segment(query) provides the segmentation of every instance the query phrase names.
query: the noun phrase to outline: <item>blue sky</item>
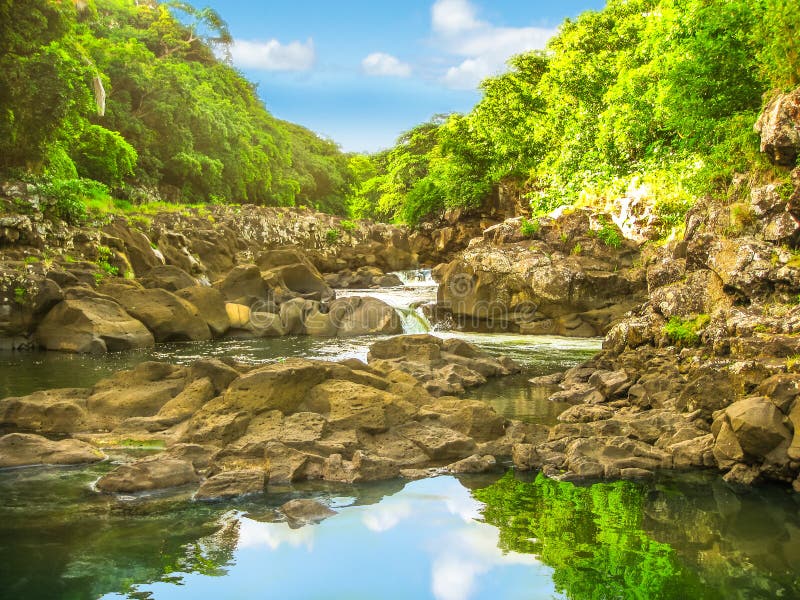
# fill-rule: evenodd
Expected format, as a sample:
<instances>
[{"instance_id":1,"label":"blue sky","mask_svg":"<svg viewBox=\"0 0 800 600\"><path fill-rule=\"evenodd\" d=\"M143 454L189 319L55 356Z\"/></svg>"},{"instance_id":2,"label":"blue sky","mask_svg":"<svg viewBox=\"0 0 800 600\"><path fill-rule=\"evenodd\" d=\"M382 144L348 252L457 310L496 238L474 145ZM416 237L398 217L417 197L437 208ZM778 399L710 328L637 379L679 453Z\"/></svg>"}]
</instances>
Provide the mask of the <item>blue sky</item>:
<instances>
[{"instance_id":1,"label":"blue sky","mask_svg":"<svg viewBox=\"0 0 800 600\"><path fill-rule=\"evenodd\" d=\"M468 111L480 97L476 85L483 76L503 70L506 58L523 50L541 47L565 17L574 17L584 11L602 9L606 0L402 0L294 1L196 0L196 6L212 6L227 21L234 37L233 62L252 81L258 83L259 93L270 111L278 117L301 124L337 141L345 151L372 151L391 146L400 133L436 114Z\"/></svg>"}]
</instances>

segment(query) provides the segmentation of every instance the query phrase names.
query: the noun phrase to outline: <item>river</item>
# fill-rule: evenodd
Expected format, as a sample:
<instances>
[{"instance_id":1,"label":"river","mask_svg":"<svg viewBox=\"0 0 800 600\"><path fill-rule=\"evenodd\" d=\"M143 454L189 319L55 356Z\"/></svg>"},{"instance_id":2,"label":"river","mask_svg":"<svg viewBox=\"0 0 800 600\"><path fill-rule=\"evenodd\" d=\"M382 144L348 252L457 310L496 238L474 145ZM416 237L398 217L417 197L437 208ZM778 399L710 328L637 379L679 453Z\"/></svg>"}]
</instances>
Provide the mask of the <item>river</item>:
<instances>
[{"instance_id":1,"label":"river","mask_svg":"<svg viewBox=\"0 0 800 600\"><path fill-rule=\"evenodd\" d=\"M309 483L272 489L263 497L211 504L193 502L185 489L136 498L95 495L89 485L113 466L113 460L86 468L31 468L0 471L0 599L238 599L261 598L289 599L432 598L438 600L569 598L800 598L800 513L797 495L775 486L738 491L711 474L661 474L648 483L619 482L576 485L516 473L503 467L487 475L352 485ZM331 360L349 357L364 358L373 338L341 339L291 337L158 346L154 349L95 357L40 353L0 355L0 395L22 395L42 388L88 386L107 375L147 359L188 363L199 357L230 356L255 365L297 355ZM553 423L562 407L546 401L550 390L533 388L527 379L575 365L599 350L600 341L506 335L457 334L489 351L511 355L524 366L523 374L492 382L470 395L491 403L501 414L534 422ZM349 291L339 295L371 294L391 303L402 314L405 331L457 335L431 327L419 306L435 298L436 289L427 272L401 273L406 286L389 290ZM278 506L295 497L316 497L339 513L318 525L292 528L275 511Z\"/></svg>"}]
</instances>

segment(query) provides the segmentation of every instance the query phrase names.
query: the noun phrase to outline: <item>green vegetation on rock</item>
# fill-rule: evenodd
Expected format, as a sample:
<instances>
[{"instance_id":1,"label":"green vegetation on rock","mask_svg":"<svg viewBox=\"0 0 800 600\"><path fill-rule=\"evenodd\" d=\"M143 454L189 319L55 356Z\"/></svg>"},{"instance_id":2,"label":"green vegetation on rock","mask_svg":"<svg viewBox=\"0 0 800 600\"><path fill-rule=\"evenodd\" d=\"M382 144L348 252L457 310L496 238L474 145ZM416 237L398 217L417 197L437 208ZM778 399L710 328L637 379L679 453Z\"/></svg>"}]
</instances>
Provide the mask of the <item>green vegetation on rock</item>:
<instances>
[{"instance_id":1,"label":"green vegetation on rock","mask_svg":"<svg viewBox=\"0 0 800 600\"><path fill-rule=\"evenodd\" d=\"M710 319L709 315L702 314L693 318L687 319L683 319L677 316L673 316L664 327L664 332L671 341L682 346L695 346L699 344L700 340L700 331L709 323Z\"/></svg>"}]
</instances>

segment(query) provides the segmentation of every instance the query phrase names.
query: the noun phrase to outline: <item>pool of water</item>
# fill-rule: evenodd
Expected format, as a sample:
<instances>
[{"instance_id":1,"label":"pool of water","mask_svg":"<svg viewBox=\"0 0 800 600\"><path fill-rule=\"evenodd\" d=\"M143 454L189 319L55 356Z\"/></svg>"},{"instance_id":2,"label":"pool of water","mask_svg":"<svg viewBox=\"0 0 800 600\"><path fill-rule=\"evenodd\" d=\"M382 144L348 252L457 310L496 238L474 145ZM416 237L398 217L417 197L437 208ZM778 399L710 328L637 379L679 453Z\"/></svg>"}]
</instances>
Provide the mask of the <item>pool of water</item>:
<instances>
[{"instance_id":1,"label":"pool of water","mask_svg":"<svg viewBox=\"0 0 800 600\"><path fill-rule=\"evenodd\" d=\"M571 598L721 598L795 598L800 594L800 514L797 496L776 488L763 488L742 494L712 476L666 477L647 484L620 482L582 486L508 473L456 479L448 476L413 482L394 481L350 486L314 485L275 489L263 497L231 503L207 504L192 502L185 493L144 499L116 499L92 494L88 485L109 466L99 465L84 470L43 468L0 472L0 597L26 599L305 599L404 598L441 600ZM315 497L338 512L319 525L291 526L275 508L294 497Z\"/></svg>"}]
</instances>

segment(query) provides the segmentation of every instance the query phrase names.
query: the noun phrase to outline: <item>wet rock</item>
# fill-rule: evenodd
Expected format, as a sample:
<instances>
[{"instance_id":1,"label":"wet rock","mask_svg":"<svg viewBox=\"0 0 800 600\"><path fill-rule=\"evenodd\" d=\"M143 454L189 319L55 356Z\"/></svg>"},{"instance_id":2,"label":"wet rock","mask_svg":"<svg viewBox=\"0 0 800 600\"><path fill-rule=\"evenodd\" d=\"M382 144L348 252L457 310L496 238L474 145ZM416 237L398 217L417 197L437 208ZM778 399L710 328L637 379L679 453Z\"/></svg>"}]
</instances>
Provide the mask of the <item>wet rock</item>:
<instances>
[{"instance_id":1,"label":"wet rock","mask_svg":"<svg viewBox=\"0 0 800 600\"><path fill-rule=\"evenodd\" d=\"M332 510L321 502L309 499L294 499L282 505L279 510L291 521L298 524L311 523L318 523L336 514L336 511Z\"/></svg>"},{"instance_id":2,"label":"wet rock","mask_svg":"<svg viewBox=\"0 0 800 600\"><path fill-rule=\"evenodd\" d=\"M265 472L261 470L239 470L237 471L226 471L213 476L203 482L194 496L195 500L219 500L264 493L266 480Z\"/></svg>"},{"instance_id":3,"label":"wet rock","mask_svg":"<svg viewBox=\"0 0 800 600\"><path fill-rule=\"evenodd\" d=\"M0 468L39 465L68 465L93 463L104 459L105 455L97 449L87 443L72 439L57 441L51 441L41 436L30 434L13 433L0 437Z\"/></svg>"},{"instance_id":4,"label":"wet rock","mask_svg":"<svg viewBox=\"0 0 800 600\"><path fill-rule=\"evenodd\" d=\"M155 341L153 336L143 323L130 315L115 300L105 297L67 299L58 304L46 315L37 328L36 337L41 345L48 350L53 350L78 353L97 353L112 352L153 346Z\"/></svg>"},{"instance_id":5,"label":"wet rock","mask_svg":"<svg viewBox=\"0 0 800 600\"><path fill-rule=\"evenodd\" d=\"M191 462L160 455L128 464L121 465L109 473L100 478L96 484L97 489L106 493L134 493L157 490L186 485L200 481Z\"/></svg>"}]
</instances>

